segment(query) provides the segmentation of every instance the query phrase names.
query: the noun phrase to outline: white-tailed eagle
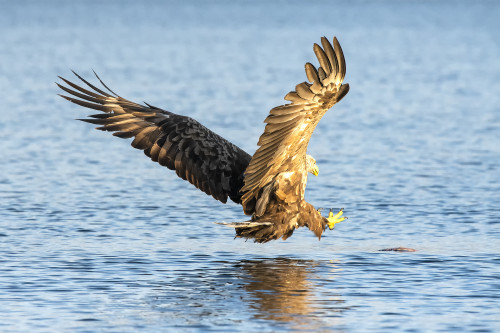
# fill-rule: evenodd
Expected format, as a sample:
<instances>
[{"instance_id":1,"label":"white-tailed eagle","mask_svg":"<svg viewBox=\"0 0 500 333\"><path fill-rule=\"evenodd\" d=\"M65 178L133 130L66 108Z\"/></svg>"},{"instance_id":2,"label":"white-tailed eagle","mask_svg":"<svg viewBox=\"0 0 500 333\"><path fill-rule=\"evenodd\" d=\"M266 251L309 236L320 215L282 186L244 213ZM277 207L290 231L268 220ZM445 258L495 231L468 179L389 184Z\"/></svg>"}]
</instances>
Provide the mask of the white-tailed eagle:
<instances>
[{"instance_id":1,"label":"white-tailed eagle","mask_svg":"<svg viewBox=\"0 0 500 333\"><path fill-rule=\"evenodd\" d=\"M176 171L177 175L225 204L228 197L233 201L242 205L245 214L251 215L251 221L227 224L235 228L237 237L242 237L260 242L290 237L296 228L306 226L319 238L328 225L331 229L344 218L341 211L334 216L331 210L327 218L304 199L308 172L318 175L318 168L314 159L306 153L310 138L316 126L325 113L348 93L349 85L343 84L346 68L343 52L335 37L332 45L324 36L321 40L322 47L315 43L313 48L320 65L318 69L310 63L306 63L305 68L308 81L299 84L284 97L290 103L273 108L265 120L266 126L258 142L259 149L252 156L207 128L194 119L167 111L148 104L140 105L118 96L97 77L106 90L100 89L74 73L89 88L85 88L60 77L67 86L57 85L71 96L60 95L73 103L102 112L80 120L99 125L97 129L111 132L121 138L133 138L132 147L143 150L149 158L161 165Z\"/></svg>"}]
</instances>

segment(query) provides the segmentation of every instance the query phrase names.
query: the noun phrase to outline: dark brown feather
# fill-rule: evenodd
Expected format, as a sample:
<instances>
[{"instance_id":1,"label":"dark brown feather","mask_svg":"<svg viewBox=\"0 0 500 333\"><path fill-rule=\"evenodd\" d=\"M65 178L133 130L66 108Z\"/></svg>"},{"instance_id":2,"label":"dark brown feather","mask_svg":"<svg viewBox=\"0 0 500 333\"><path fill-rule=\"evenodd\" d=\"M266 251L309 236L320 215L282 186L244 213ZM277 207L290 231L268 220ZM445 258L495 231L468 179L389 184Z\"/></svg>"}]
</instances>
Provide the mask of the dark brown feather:
<instances>
[{"instance_id":1,"label":"dark brown feather","mask_svg":"<svg viewBox=\"0 0 500 333\"><path fill-rule=\"evenodd\" d=\"M132 146L141 150L154 161L171 169L175 169L178 176L188 181L206 193L225 203L229 197L236 202L240 202L241 195L240 190L243 185L243 173L252 157L248 154L191 118L175 114L147 104L146 106L131 102L118 96L97 77L104 87L116 96L110 94L92 84L76 73L73 73L92 90L86 89L66 79L60 79L71 88L58 84L60 88L73 97L60 95L64 98L76 104L103 112L103 114L92 115L82 121L100 125L97 129L113 132L113 135L123 138L129 138L133 137Z\"/></svg>"},{"instance_id":2,"label":"dark brown feather","mask_svg":"<svg viewBox=\"0 0 500 333\"><path fill-rule=\"evenodd\" d=\"M317 44L315 42L313 49L321 66L326 74L327 77L330 74L331 70L327 55L325 53L321 47Z\"/></svg>"},{"instance_id":3,"label":"dark brown feather","mask_svg":"<svg viewBox=\"0 0 500 333\"><path fill-rule=\"evenodd\" d=\"M326 37L322 37L321 40L322 45L325 53L327 55L331 70L333 76L337 74L339 70L338 65L338 61L334 50L331 44Z\"/></svg>"},{"instance_id":4,"label":"dark brown feather","mask_svg":"<svg viewBox=\"0 0 500 333\"><path fill-rule=\"evenodd\" d=\"M306 75L308 79L311 83L317 82L321 82L319 80L318 73L316 69L312 64L308 62L308 63L305 64L305 67Z\"/></svg>"},{"instance_id":5,"label":"dark brown feather","mask_svg":"<svg viewBox=\"0 0 500 333\"><path fill-rule=\"evenodd\" d=\"M333 41L339 66L340 79L343 80L345 76L346 72L346 64L343 52L341 47L336 37L334 37Z\"/></svg>"}]
</instances>

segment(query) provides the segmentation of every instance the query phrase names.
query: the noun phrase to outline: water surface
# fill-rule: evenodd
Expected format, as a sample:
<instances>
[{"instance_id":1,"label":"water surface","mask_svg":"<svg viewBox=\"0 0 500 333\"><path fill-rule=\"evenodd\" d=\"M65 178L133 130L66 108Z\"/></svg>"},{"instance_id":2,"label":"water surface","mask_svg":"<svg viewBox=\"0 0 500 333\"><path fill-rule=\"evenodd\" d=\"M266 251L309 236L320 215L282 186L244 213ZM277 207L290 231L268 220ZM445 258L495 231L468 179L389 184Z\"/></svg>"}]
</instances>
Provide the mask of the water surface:
<instances>
[{"instance_id":1,"label":"water surface","mask_svg":"<svg viewBox=\"0 0 500 333\"><path fill-rule=\"evenodd\" d=\"M2 92L0 126L0 313L0 331L6 332L247 331L264 332L286 331L425 332L499 332L500 196L500 83L499 5L495 2L356 1L343 4L316 2L233 3L229 2L73 2L1 2L0 6L0 88ZM222 205L131 148L128 143L73 119L86 116L89 112L57 97L56 75L71 77L70 67L90 79L93 68L118 94L138 102L145 101L194 118L252 154L269 108L283 103L283 96L304 80L303 63L315 60L311 45L324 35L339 38L347 60L347 78L352 91L321 120L308 148L319 164L320 175L309 180L306 198L319 207L344 207L350 219L318 241L308 230L298 230L291 239L263 244L234 240L234 231L211 222L244 220L241 207L233 204ZM385 247L415 247L415 253L378 252Z\"/></svg>"}]
</instances>

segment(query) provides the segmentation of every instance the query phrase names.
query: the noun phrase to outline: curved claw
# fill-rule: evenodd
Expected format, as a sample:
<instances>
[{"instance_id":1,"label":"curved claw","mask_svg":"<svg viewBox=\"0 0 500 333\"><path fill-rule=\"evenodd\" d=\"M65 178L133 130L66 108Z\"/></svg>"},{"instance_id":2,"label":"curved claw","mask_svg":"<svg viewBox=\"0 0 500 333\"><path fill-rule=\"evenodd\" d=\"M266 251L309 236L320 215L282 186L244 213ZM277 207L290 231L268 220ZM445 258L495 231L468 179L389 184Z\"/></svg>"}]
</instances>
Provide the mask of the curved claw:
<instances>
[{"instance_id":1,"label":"curved claw","mask_svg":"<svg viewBox=\"0 0 500 333\"><path fill-rule=\"evenodd\" d=\"M326 209L321 207L316 209L318 210L317 211L320 216L322 216L322 211Z\"/></svg>"},{"instance_id":2,"label":"curved claw","mask_svg":"<svg viewBox=\"0 0 500 333\"><path fill-rule=\"evenodd\" d=\"M338 210L340 211L344 209L345 208L329 208L330 211ZM320 207L316 209L318 210L316 211L321 212L323 211L327 208Z\"/></svg>"}]
</instances>

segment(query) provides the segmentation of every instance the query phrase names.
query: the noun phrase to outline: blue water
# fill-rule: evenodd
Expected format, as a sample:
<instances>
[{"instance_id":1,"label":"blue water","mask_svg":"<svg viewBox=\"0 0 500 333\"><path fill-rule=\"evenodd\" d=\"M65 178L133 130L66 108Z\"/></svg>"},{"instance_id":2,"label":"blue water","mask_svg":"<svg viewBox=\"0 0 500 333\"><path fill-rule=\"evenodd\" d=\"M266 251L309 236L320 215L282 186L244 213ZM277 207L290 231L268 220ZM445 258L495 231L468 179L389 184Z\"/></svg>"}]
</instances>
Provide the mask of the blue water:
<instances>
[{"instance_id":1,"label":"blue water","mask_svg":"<svg viewBox=\"0 0 500 333\"><path fill-rule=\"evenodd\" d=\"M0 2L0 283L0 332L256 331L431 332L500 332L500 54L500 4L492 1L446 1L262 2L189 2L81 1ZM315 60L311 45L323 36L338 36L346 56L350 93L323 118L310 142L309 151L319 163L320 175L309 180L306 198L319 207L343 207L350 220L327 232L320 242L307 230L298 230L290 239L261 245L233 238L234 230L211 222L245 220L240 207L232 203L223 206L130 147L128 143L76 120L89 112L57 97L56 75L72 78L71 68L92 79L92 68L120 95L138 102L146 102L195 118L252 154L269 108L283 103L283 96L305 78L303 63ZM414 253L379 252L384 248L402 246L414 248Z\"/></svg>"}]
</instances>

